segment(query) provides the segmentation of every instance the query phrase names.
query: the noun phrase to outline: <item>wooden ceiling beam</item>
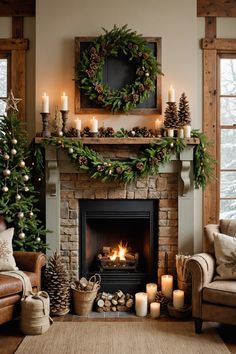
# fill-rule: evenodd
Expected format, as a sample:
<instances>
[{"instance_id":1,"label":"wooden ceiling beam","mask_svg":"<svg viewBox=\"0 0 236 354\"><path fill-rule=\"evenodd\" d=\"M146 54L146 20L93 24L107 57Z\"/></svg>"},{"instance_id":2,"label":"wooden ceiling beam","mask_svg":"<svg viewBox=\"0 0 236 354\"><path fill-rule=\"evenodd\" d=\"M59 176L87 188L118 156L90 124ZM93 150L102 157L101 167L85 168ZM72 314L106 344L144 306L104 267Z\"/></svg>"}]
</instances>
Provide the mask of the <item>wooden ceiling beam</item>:
<instances>
[{"instance_id":1,"label":"wooden ceiling beam","mask_svg":"<svg viewBox=\"0 0 236 354\"><path fill-rule=\"evenodd\" d=\"M197 16L200 17L236 17L236 0L197 0Z\"/></svg>"},{"instance_id":2,"label":"wooden ceiling beam","mask_svg":"<svg viewBox=\"0 0 236 354\"><path fill-rule=\"evenodd\" d=\"M35 15L35 0L0 0L0 17L14 17L18 16L23 17L34 17Z\"/></svg>"}]
</instances>

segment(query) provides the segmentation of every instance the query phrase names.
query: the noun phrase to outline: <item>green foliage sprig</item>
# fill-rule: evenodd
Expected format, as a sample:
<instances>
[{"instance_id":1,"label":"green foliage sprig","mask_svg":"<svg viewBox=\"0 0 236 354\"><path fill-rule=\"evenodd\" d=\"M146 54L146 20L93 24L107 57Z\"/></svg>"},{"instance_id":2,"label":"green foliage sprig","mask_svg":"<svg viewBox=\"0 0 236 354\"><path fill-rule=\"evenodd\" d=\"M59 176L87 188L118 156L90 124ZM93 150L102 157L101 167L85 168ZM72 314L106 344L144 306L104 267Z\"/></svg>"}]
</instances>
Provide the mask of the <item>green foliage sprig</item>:
<instances>
[{"instance_id":1,"label":"green foliage sprig","mask_svg":"<svg viewBox=\"0 0 236 354\"><path fill-rule=\"evenodd\" d=\"M93 178L105 181L109 180L127 183L131 183L138 178L144 176L157 174L161 165L163 165L171 160L172 155L181 153L186 148L186 141L183 139L166 137L156 140L156 142L150 144L140 152L136 158L131 158L126 161L120 161L108 159L104 159L103 156L88 147L83 145L81 141L68 138L51 137L43 140L43 144L48 145L53 145L66 151L72 163L76 166L78 170L84 170ZM205 187L208 179L212 174L213 170L213 159L207 150L208 142L205 135L195 130L192 136L200 139L200 148L198 144L194 150L194 180L195 188ZM125 130L120 130L125 134Z\"/></svg>"},{"instance_id":2,"label":"green foliage sprig","mask_svg":"<svg viewBox=\"0 0 236 354\"><path fill-rule=\"evenodd\" d=\"M194 149L194 180L195 188L197 189L201 187L204 189L209 181L215 177L214 171L215 173L215 166L216 162L214 158L210 153L210 149L212 145L208 139L206 135L198 130L191 130L191 136L199 139L199 144L196 145Z\"/></svg>"},{"instance_id":3,"label":"green foliage sprig","mask_svg":"<svg viewBox=\"0 0 236 354\"><path fill-rule=\"evenodd\" d=\"M155 84L156 76L161 73L160 66L144 38L135 32L128 29L126 25L120 28L115 25L111 31L104 30L105 34L98 37L87 50L82 53L82 57L75 67L75 80L84 93L91 100L103 107L108 108L111 112L122 111L127 112L133 109L140 103L146 100L155 89ZM116 57L119 55L124 55L128 57L130 61L134 61L136 68L135 77L133 82L119 89L112 89L106 84L102 80L104 66L107 57Z\"/></svg>"}]
</instances>

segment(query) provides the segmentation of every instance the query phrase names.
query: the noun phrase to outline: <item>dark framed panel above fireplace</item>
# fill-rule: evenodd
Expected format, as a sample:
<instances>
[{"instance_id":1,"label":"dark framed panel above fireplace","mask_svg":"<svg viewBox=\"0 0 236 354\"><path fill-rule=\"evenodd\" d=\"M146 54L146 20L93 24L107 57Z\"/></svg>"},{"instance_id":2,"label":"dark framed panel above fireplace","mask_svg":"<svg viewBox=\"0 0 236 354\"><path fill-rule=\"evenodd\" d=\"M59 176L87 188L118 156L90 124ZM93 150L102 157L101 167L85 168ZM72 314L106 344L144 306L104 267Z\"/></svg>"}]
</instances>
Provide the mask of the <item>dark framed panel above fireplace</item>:
<instances>
[{"instance_id":1,"label":"dark framed panel above fireplace","mask_svg":"<svg viewBox=\"0 0 236 354\"><path fill-rule=\"evenodd\" d=\"M153 281L157 281L157 258L158 252L157 248L158 212L158 200L79 200L80 220L80 242L79 246L80 256L80 276L89 277L95 273L100 273L102 280L102 291L114 292L120 289L127 292L134 292L144 290L147 282ZM139 255L139 260L136 270L117 269L109 270L101 270L98 259L98 254L101 253L104 246L108 246L113 248L122 240L123 243L128 243L129 248L135 253Z\"/></svg>"}]
</instances>

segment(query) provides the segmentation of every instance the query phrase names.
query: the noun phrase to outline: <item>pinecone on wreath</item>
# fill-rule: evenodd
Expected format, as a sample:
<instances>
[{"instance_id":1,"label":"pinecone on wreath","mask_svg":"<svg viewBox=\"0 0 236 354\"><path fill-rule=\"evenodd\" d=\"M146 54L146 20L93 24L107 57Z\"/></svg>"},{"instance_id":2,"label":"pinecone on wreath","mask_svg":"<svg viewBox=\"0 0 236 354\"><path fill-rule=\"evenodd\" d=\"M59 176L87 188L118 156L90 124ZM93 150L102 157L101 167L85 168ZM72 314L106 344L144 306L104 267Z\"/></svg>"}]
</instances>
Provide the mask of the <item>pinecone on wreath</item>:
<instances>
[{"instance_id":1,"label":"pinecone on wreath","mask_svg":"<svg viewBox=\"0 0 236 354\"><path fill-rule=\"evenodd\" d=\"M164 114L165 118L164 123L165 128L168 129L172 129L177 128L178 115L176 102L168 102Z\"/></svg>"},{"instance_id":2,"label":"pinecone on wreath","mask_svg":"<svg viewBox=\"0 0 236 354\"><path fill-rule=\"evenodd\" d=\"M185 94L186 93L182 93L179 101L178 116L178 126L181 127L185 126L186 125L190 125L191 123L190 111L189 107L189 103Z\"/></svg>"},{"instance_id":3,"label":"pinecone on wreath","mask_svg":"<svg viewBox=\"0 0 236 354\"><path fill-rule=\"evenodd\" d=\"M70 310L70 301L71 297L70 288L70 279L67 271L64 265L61 260L61 256L55 252L48 260L48 265L46 269L44 274L45 278L45 286L50 298L50 314L56 316L63 315L67 314Z\"/></svg>"}]
</instances>

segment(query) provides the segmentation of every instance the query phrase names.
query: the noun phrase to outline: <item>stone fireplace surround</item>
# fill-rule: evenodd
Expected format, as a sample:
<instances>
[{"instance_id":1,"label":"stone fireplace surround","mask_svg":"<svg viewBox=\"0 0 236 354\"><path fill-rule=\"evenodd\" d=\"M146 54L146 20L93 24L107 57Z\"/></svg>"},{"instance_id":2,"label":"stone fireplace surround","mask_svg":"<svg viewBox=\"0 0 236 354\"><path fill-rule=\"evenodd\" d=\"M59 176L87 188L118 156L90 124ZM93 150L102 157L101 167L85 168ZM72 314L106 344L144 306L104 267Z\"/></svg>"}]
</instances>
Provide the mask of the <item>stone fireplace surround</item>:
<instances>
[{"instance_id":1,"label":"stone fireplace surround","mask_svg":"<svg viewBox=\"0 0 236 354\"><path fill-rule=\"evenodd\" d=\"M108 182L103 182L91 179L87 173L78 171L71 163L67 155L62 151L50 146L46 147L46 175L47 179L46 192L46 227L53 231L46 238L50 248L50 252L59 251L66 266L73 279L79 278L79 228L80 224L79 215L79 199L101 199L113 200L117 199L140 200L159 200L159 208L157 217L158 223L157 227L158 233L157 276L160 280L160 275L164 274L165 254L168 253L168 273L175 274L175 255L180 252L192 254L193 250L193 206L194 202L192 161L194 142L189 141L187 146L180 156L173 156L170 162L162 166L158 174L139 179L131 184ZM141 144L99 144L99 138L91 147L106 157L122 159L136 155Z\"/></svg>"}]
</instances>

